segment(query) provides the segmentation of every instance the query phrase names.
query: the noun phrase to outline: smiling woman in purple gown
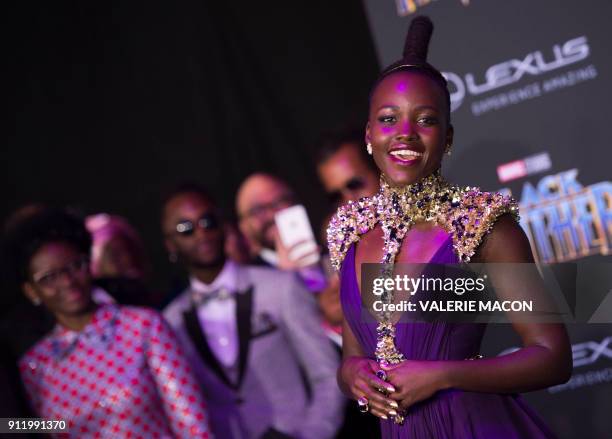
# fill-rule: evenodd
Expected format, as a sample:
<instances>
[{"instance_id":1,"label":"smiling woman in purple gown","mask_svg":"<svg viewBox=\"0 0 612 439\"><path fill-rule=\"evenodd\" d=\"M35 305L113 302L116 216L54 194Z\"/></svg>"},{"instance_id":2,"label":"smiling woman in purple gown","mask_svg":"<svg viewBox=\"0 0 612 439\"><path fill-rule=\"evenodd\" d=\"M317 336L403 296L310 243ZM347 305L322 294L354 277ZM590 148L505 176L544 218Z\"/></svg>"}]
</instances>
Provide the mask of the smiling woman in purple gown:
<instances>
[{"instance_id":1,"label":"smiling woman in purple gown","mask_svg":"<svg viewBox=\"0 0 612 439\"><path fill-rule=\"evenodd\" d=\"M417 17L412 22L406 41L403 58L383 71L372 91L366 137L369 151L381 172L381 188L377 195L341 207L330 223L328 239L332 262L341 272L341 298L345 317L343 331L343 360L337 379L344 393L359 402L363 409L379 417L384 438L488 439L495 438L554 438L553 434L516 393L539 389L566 381L571 373L571 353L564 325L551 323L541 324L512 321L513 327L522 340L523 347L516 352L495 358L481 358L478 354L484 330L483 324L436 322L396 322L391 316L371 323L362 317L361 284L361 263L532 263L533 259L527 238L517 222L518 213L515 201L499 194L451 185L439 174L443 155L451 149L454 129L450 123L450 100L446 82L442 75L426 61L427 49L433 26L427 17ZM496 285L497 296L509 298L514 294L512 285Z\"/></svg>"}]
</instances>

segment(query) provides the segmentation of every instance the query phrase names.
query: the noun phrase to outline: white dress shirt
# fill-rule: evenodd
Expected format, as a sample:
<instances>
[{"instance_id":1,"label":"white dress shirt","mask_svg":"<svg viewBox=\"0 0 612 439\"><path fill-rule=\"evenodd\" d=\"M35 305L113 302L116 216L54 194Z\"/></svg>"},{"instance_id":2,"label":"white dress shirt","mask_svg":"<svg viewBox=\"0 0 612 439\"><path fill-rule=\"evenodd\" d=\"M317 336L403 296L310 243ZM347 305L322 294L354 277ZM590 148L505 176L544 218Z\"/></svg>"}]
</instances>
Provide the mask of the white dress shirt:
<instances>
[{"instance_id":1,"label":"white dress shirt","mask_svg":"<svg viewBox=\"0 0 612 439\"><path fill-rule=\"evenodd\" d=\"M198 318L209 345L219 362L226 367L231 367L236 363L238 352L238 340L236 316L236 302L234 297L237 287L237 268L234 262L227 260L222 270L211 284L206 284L193 277L190 278L190 287L192 295L205 294L221 289L225 289L230 297L224 298L220 297L211 299L202 304L198 305L197 312Z\"/></svg>"}]
</instances>

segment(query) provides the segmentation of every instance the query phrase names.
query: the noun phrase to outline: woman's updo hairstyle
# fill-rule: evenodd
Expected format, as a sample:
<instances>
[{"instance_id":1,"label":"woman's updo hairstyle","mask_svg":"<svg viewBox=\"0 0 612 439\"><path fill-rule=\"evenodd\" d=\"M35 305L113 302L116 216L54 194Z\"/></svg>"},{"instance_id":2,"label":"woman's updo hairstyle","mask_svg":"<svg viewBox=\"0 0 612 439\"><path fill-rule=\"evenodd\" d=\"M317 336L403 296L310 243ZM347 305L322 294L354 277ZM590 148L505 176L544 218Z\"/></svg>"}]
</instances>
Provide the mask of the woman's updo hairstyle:
<instances>
[{"instance_id":1,"label":"woman's updo hairstyle","mask_svg":"<svg viewBox=\"0 0 612 439\"><path fill-rule=\"evenodd\" d=\"M402 58L388 66L383 70L373 86L371 96L379 83L391 74L400 71L414 71L426 75L435 81L442 89L445 95L448 111L447 116L450 124L450 94L448 90L447 82L443 75L437 69L427 62L428 49L433 29L433 24L429 18L425 16L417 16L411 22L405 40Z\"/></svg>"}]
</instances>

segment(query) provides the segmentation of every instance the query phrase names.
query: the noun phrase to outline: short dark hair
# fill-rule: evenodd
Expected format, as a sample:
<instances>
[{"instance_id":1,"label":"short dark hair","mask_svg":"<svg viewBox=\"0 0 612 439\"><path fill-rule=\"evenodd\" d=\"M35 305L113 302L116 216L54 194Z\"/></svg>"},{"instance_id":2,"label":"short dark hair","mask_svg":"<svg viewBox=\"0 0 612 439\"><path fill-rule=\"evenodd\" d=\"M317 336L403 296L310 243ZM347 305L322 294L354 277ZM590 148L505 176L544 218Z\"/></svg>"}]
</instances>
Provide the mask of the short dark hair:
<instances>
[{"instance_id":1,"label":"short dark hair","mask_svg":"<svg viewBox=\"0 0 612 439\"><path fill-rule=\"evenodd\" d=\"M212 204L216 205L215 200L207 189L202 185L196 182L190 181L186 181L178 184L168 190L162 194L161 202L162 210L168 202L172 199L179 195L190 193L194 193L200 196L208 201Z\"/></svg>"},{"instance_id":2,"label":"short dark hair","mask_svg":"<svg viewBox=\"0 0 612 439\"><path fill-rule=\"evenodd\" d=\"M12 272L13 280L20 284L29 279L29 265L32 257L43 245L53 242L63 242L73 247L80 253L89 256L91 247L91 236L85 226L84 218L69 209L44 208L12 224L5 232L3 248Z\"/></svg>"},{"instance_id":3,"label":"short dark hair","mask_svg":"<svg viewBox=\"0 0 612 439\"><path fill-rule=\"evenodd\" d=\"M196 194L214 206L218 211L218 205L215 199L207 189L202 185L196 182L190 181L186 181L178 184L168 190L162 194L160 206L159 217L162 222L164 221L165 208L168 203L177 196L187 194Z\"/></svg>"},{"instance_id":4,"label":"short dark hair","mask_svg":"<svg viewBox=\"0 0 612 439\"><path fill-rule=\"evenodd\" d=\"M331 130L326 132L321 135L315 145L314 163L316 167L320 166L334 155L346 144L354 144L361 157L372 169L376 168L372 159L367 153L364 142L364 133L363 129L357 129L353 128L345 129Z\"/></svg>"}]
</instances>

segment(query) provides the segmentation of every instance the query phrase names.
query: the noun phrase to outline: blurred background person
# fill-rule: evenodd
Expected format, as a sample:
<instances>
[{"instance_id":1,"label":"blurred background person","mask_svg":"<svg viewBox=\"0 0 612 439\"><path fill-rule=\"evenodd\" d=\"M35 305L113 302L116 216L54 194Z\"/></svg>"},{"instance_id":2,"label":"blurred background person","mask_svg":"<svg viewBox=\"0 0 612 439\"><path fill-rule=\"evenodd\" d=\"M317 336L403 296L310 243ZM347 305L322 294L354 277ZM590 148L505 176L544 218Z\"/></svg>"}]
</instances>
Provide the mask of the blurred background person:
<instances>
[{"instance_id":1,"label":"blurred background person","mask_svg":"<svg viewBox=\"0 0 612 439\"><path fill-rule=\"evenodd\" d=\"M92 236L91 269L92 275L97 278L122 278L145 279L149 269L143 243L136 229L124 218L117 215L111 215L104 212L86 217L86 226Z\"/></svg>"},{"instance_id":2,"label":"blurred background person","mask_svg":"<svg viewBox=\"0 0 612 439\"><path fill-rule=\"evenodd\" d=\"M334 208L353 200L374 195L379 190L379 174L372 159L367 153L362 132L346 130L333 132L323 135L318 144L315 162L318 176Z\"/></svg>"},{"instance_id":3,"label":"blurred background person","mask_svg":"<svg viewBox=\"0 0 612 439\"><path fill-rule=\"evenodd\" d=\"M91 271L95 284L107 291L114 300L121 304L156 307L160 306L162 299L159 294L151 290L147 284L150 271L150 265L143 242L137 230L124 217L103 213L99 213L86 217L86 226L92 237L91 264Z\"/></svg>"},{"instance_id":4,"label":"blurred background person","mask_svg":"<svg viewBox=\"0 0 612 439\"><path fill-rule=\"evenodd\" d=\"M321 439L333 437L342 420L343 399L338 390L335 376L338 357L324 335L314 299L294 274L266 267L242 265L227 258L224 253L225 237L218 209L206 191L199 186L186 184L173 191L167 196L163 206L162 223L166 247L172 258L187 267L190 285L164 310L164 315L179 335L209 401L212 430L218 438L304 438Z\"/></svg>"},{"instance_id":5,"label":"blurred background person","mask_svg":"<svg viewBox=\"0 0 612 439\"><path fill-rule=\"evenodd\" d=\"M357 130L339 129L322 135L316 146L315 163L319 179L331 203L332 210L323 222L320 235L321 242L326 242L326 236L327 224L338 206L360 198L374 195L379 190L379 174L371 158L368 154L363 139L363 133ZM331 269L328 256L324 255L322 262L328 279L327 285L318 296L319 304L328 325L328 334L331 330L338 335L332 338L340 345L340 337L342 318L342 313L339 294L339 276Z\"/></svg>"},{"instance_id":6,"label":"blurred background person","mask_svg":"<svg viewBox=\"0 0 612 439\"><path fill-rule=\"evenodd\" d=\"M7 349L6 353L12 355L15 359L20 356L51 329L54 324L53 316L41 307L33 307L23 294L14 255L18 248L19 243L15 242L15 232L21 223L38 214L46 209L45 205L32 203L23 206L13 212L4 222L0 255L1 260L0 267L2 275L2 317L0 321L0 336Z\"/></svg>"},{"instance_id":7,"label":"blurred background person","mask_svg":"<svg viewBox=\"0 0 612 439\"><path fill-rule=\"evenodd\" d=\"M147 262L138 233L121 217L100 214L88 217L86 223L96 247L91 256L93 260L92 293L93 301L99 304L114 302L131 305L156 305L160 300L151 294L144 282L145 269L130 270L136 263L129 260L138 260L139 267L146 267ZM2 264L3 311L0 320L0 342L8 348L4 351L16 360L51 330L55 324L55 317L44 307L35 307L23 297L21 282L13 255L18 251L15 232L32 217L48 210L47 205L32 203L15 210L5 222L3 230L1 258ZM122 255L131 244L139 247L133 256L126 257ZM108 250L108 246L113 246L115 250ZM123 235L132 237L124 240Z\"/></svg>"},{"instance_id":8,"label":"blurred background person","mask_svg":"<svg viewBox=\"0 0 612 439\"><path fill-rule=\"evenodd\" d=\"M239 220L240 229L248 241L255 263L267 265L285 270L295 271L300 277L310 291L319 292L326 286L326 279L320 264L307 262L313 254L306 254L297 259L292 259L291 252L299 243L291 248L285 247L281 241L275 221L275 214L286 208L299 204L295 191L283 180L273 175L262 173L255 173L246 178L239 187L236 198L236 209ZM320 252L319 248L314 252Z\"/></svg>"},{"instance_id":9,"label":"blurred background person","mask_svg":"<svg viewBox=\"0 0 612 439\"><path fill-rule=\"evenodd\" d=\"M319 179L328 197L331 207L331 211L324 220L320 232L320 242L326 242L328 223L338 206L365 197L374 195L379 190L379 177L378 172L371 158L367 153L362 131L342 129L328 132L321 137L316 147L315 165ZM342 346L342 323L344 318L340 298L340 278L331 266L329 256L326 251L322 256L322 265L327 278L327 286L317 295L318 303L326 323L325 327L326 333L340 351ZM367 437L372 439L380 437L380 429L375 419L363 416L355 401L350 400L347 405L344 422L339 437Z\"/></svg>"},{"instance_id":10,"label":"blurred background person","mask_svg":"<svg viewBox=\"0 0 612 439\"><path fill-rule=\"evenodd\" d=\"M343 316L340 299L340 287L339 276L333 271L330 261L329 256L326 252L322 254L322 266L327 279L327 283L324 289L320 291L317 296L318 304L324 318L326 333L340 350L342 343L341 335ZM327 232L327 226L333 214L331 212L324 220L321 227L319 235L319 239L325 239Z\"/></svg>"},{"instance_id":11,"label":"blurred background person","mask_svg":"<svg viewBox=\"0 0 612 439\"><path fill-rule=\"evenodd\" d=\"M252 258L250 252L249 245L246 238L235 223L227 220L224 225L226 239L225 242L225 253L228 258L236 262L245 264L251 262Z\"/></svg>"},{"instance_id":12,"label":"blurred background person","mask_svg":"<svg viewBox=\"0 0 612 439\"><path fill-rule=\"evenodd\" d=\"M22 206L12 212L3 224L0 257L0 271L2 276L0 301L0 350L2 354L0 361L0 388L2 392L0 399L1 417L32 417L36 416L30 407L21 381L17 364L19 358L48 332L52 329L54 322L53 316L41 307L35 307L24 297L18 277L13 254L14 245L12 239L15 229L21 222L45 209L45 205L33 203Z\"/></svg>"},{"instance_id":13,"label":"blurred background person","mask_svg":"<svg viewBox=\"0 0 612 439\"><path fill-rule=\"evenodd\" d=\"M163 436L209 438L206 412L200 389L172 331L157 312L148 309L110 304L98 305L92 298L92 280L89 268L91 239L83 221L74 215L61 210L43 210L28 217L12 230L13 256L17 277L27 298L34 306L46 308L55 318L55 327L20 358L19 367L30 405L37 416L47 419L61 419L68 422L71 437L97 436L108 438L136 436L148 437Z\"/></svg>"}]
</instances>

